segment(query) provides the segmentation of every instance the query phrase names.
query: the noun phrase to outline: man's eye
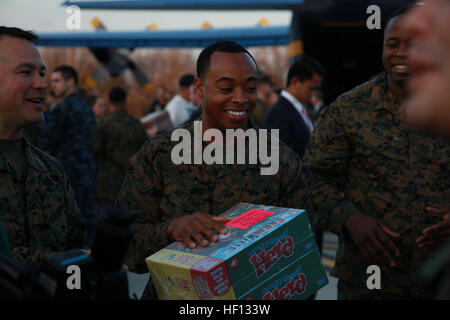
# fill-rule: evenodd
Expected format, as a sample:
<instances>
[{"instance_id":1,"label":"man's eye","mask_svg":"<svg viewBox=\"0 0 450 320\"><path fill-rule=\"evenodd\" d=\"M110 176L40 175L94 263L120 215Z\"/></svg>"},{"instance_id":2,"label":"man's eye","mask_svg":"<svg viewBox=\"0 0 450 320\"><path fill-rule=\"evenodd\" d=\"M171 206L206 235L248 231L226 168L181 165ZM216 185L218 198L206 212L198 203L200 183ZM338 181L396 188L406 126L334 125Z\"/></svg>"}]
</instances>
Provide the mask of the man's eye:
<instances>
[{"instance_id":1,"label":"man's eye","mask_svg":"<svg viewBox=\"0 0 450 320\"><path fill-rule=\"evenodd\" d=\"M31 72L30 70L21 70L23 71L19 71L19 74L29 75Z\"/></svg>"},{"instance_id":2,"label":"man's eye","mask_svg":"<svg viewBox=\"0 0 450 320\"><path fill-rule=\"evenodd\" d=\"M224 88L218 88L223 92L229 92L233 89L231 88L228 87Z\"/></svg>"},{"instance_id":3,"label":"man's eye","mask_svg":"<svg viewBox=\"0 0 450 320\"><path fill-rule=\"evenodd\" d=\"M257 87L249 87L246 89L250 92L255 92L257 89Z\"/></svg>"},{"instance_id":4,"label":"man's eye","mask_svg":"<svg viewBox=\"0 0 450 320\"><path fill-rule=\"evenodd\" d=\"M389 42L388 44L387 42L387 47L392 48L394 48L398 46L398 43L396 42Z\"/></svg>"}]
</instances>

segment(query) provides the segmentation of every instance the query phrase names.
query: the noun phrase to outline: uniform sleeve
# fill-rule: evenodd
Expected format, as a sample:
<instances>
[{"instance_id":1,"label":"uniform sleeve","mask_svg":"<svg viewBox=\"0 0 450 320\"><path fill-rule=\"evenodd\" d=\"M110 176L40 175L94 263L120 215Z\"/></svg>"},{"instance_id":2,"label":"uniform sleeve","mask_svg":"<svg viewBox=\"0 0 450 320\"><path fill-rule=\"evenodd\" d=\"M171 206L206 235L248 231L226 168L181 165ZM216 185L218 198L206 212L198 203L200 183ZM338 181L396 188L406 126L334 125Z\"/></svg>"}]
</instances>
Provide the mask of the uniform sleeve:
<instances>
[{"instance_id":1,"label":"uniform sleeve","mask_svg":"<svg viewBox=\"0 0 450 320\"><path fill-rule=\"evenodd\" d=\"M309 187L311 180L310 174L307 168L304 167L298 155L289 150L288 154L289 156L285 162L282 173L280 191L280 196L278 200L279 206L300 209L305 209L309 198Z\"/></svg>"},{"instance_id":2,"label":"uniform sleeve","mask_svg":"<svg viewBox=\"0 0 450 320\"><path fill-rule=\"evenodd\" d=\"M338 100L336 103L330 106L327 113L320 120L317 127L313 133L311 139L307 148L304 160L312 175L312 181L309 207L311 212L310 218L312 223L316 229L328 230L336 234L341 234L347 217L352 213L358 211L354 204L344 199L343 194L346 181L346 177L348 165L348 160L351 154L351 146L348 134L346 132L344 124L344 118L341 110L348 108L346 100Z\"/></svg>"},{"instance_id":3,"label":"uniform sleeve","mask_svg":"<svg viewBox=\"0 0 450 320\"><path fill-rule=\"evenodd\" d=\"M131 241L125 263L132 270L138 272L147 272L145 264L145 258L164 247L171 242L168 238L167 229L169 222L163 222L160 213L160 205L163 194L163 182L157 170L157 151L146 151L145 145L139 152L130 159L128 170L115 204L125 209L140 211L140 215L136 223L137 231L132 241Z\"/></svg>"}]
</instances>

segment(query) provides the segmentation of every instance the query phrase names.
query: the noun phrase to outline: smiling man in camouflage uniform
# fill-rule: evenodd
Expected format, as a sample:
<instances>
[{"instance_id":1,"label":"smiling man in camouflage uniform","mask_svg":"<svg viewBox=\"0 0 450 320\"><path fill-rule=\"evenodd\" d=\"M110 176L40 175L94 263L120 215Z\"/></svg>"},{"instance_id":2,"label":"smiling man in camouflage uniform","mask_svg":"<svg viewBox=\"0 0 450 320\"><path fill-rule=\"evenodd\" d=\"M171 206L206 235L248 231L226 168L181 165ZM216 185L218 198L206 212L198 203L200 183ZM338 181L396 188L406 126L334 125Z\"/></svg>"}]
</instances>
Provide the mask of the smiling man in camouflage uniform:
<instances>
[{"instance_id":1,"label":"smiling man in camouflage uniform","mask_svg":"<svg viewBox=\"0 0 450 320\"><path fill-rule=\"evenodd\" d=\"M37 37L32 33L16 28L0 27L0 110L0 218L6 232L13 259L26 266L39 262L52 253L84 246L84 228L69 181L60 164L53 158L33 146L23 136L23 128L28 125L42 122L47 86L44 79L45 69L39 53L32 43Z\"/></svg>"},{"instance_id":2,"label":"smiling man in camouflage uniform","mask_svg":"<svg viewBox=\"0 0 450 320\"><path fill-rule=\"evenodd\" d=\"M339 245L335 266L331 273L338 278L338 299L391 299L430 298L429 292L423 290L418 270L435 246L442 245L443 239L438 235L431 242L427 235L430 227L441 222L444 217L438 212L444 205L443 200L450 187L450 146L442 140L428 136L407 127L403 120L402 103L406 96L406 83L409 73L409 46L411 40L398 21L398 15L394 15L387 24L384 36L383 61L385 71L373 80L363 84L339 97L320 120L307 151L305 161L313 176L312 203L315 209L312 213L314 224L339 235ZM381 269L381 289L368 290L366 282L370 275L366 272L369 265L378 265ZM445 234L449 230L441 230Z\"/></svg>"},{"instance_id":3,"label":"smiling man in camouflage uniform","mask_svg":"<svg viewBox=\"0 0 450 320\"><path fill-rule=\"evenodd\" d=\"M138 229L137 234L131 244L126 264L133 270L147 272L144 259L174 241L179 240L192 247L199 245L206 246L218 240L218 234L225 232L222 220L218 215L240 202L246 202L297 208L303 208L306 200L305 178L306 174L297 155L283 144L279 144L279 171L272 175L260 175L261 164L174 164L171 159L171 151L176 144L171 139L172 131L148 141L132 159L117 202L128 209L144 211L138 221ZM203 99L202 132L214 127L224 133L226 129L247 129L253 127L248 120L256 103L257 68L253 59L246 49L233 42L219 42L204 49L198 58L195 85ZM183 127L194 136L194 124Z\"/></svg>"}]
</instances>

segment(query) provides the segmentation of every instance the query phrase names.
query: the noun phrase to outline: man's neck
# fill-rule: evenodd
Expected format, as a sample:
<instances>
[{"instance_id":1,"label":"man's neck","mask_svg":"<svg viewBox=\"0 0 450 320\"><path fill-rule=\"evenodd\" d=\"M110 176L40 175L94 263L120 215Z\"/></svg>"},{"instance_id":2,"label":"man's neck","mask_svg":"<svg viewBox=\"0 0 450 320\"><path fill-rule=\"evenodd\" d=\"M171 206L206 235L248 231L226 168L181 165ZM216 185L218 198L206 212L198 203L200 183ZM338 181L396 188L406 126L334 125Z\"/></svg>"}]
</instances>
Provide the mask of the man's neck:
<instances>
[{"instance_id":1,"label":"man's neck","mask_svg":"<svg viewBox=\"0 0 450 320\"><path fill-rule=\"evenodd\" d=\"M65 95L64 98L66 98L72 94L79 92L77 91L79 90L75 87L73 88L68 89L68 90Z\"/></svg>"},{"instance_id":2,"label":"man's neck","mask_svg":"<svg viewBox=\"0 0 450 320\"><path fill-rule=\"evenodd\" d=\"M392 80L390 76L388 74L387 79L389 89L392 93L398 100L402 102L405 101L407 96L406 81L396 81Z\"/></svg>"},{"instance_id":3,"label":"man's neck","mask_svg":"<svg viewBox=\"0 0 450 320\"><path fill-rule=\"evenodd\" d=\"M304 105L304 103L299 98L296 94L295 90L291 88L289 88L289 87L284 90L297 100L300 104Z\"/></svg>"},{"instance_id":4,"label":"man's neck","mask_svg":"<svg viewBox=\"0 0 450 320\"><path fill-rule=\"evenodd\" d=\"M190 101L189 92L190 91L181 91L177 94L186 101L188 102Z\"/></svg>"},{"instance_id":5,"label":"man's neck","mask_svg":"<svg viewBox=\"0 0 450 320\"><path fill-rule=\"evenodd\" d=\"M12 140L19 139L23 137L23 128L17 128L16 126L6 125L4 123L0 123L0 139L5 140Z\"/></svg>"},{"instance_id":6,"label":"man's neck","mask_svg":"<svg viewBox=\"0 0 450 320\"><path fill-rule=\"evenodd\" d=\"M118 105L110 104L111 111L115 112L116 111L124 110L125 108L125 107Z\"/></svg>"}]
</instances>

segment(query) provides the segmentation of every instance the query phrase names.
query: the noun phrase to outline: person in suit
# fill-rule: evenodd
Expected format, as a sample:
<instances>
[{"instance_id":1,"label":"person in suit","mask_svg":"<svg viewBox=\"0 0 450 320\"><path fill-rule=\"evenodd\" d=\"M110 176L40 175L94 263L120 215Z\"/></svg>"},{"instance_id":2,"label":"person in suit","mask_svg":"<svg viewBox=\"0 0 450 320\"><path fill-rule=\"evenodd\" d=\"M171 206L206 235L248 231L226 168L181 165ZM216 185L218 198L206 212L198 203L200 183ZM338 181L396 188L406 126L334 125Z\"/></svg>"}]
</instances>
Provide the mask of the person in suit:
<instances>
[{"instance_id":1,"label":"person in suit","mask_svg":"<svg viewBox=\"0 0 450 320\"><path fill-rule=\"evenodd\" d=\"M268 111L264 121L265 128L270 129L279 129L280 140L290 147L302 158L307 144L314 127L305 107L310 100L314 92L320 89L325 72L320 63L310 57L303 56L292 64L288 71L287 84L286 89L282 91L277 101Z\"/></svg>"}]
</instances>

